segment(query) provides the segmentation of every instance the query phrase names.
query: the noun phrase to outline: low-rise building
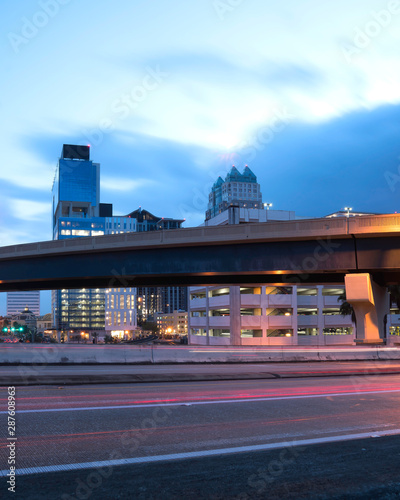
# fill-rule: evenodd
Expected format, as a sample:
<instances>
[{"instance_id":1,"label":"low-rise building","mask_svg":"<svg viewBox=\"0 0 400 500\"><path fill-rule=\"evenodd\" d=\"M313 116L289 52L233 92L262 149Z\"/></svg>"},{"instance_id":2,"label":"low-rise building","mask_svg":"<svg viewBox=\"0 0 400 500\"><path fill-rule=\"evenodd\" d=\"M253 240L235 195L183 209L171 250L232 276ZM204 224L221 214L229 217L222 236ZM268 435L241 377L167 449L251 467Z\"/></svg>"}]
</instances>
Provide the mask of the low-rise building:
<instances>
[{"instance_id":1,"label":"low-rise building","mask_svg":"<svg viewBox=\"0 0 400 500\"><path fill-rule=\"evenodd\" d=\"M160 334L170 334L172 335L177 334L181 336L186 336L188 333L188 314L186 311L176 310L171 313L157 313L156 317L157 319L157 324Z\"/></svg>"},{"instance_id":2,"label":"low-rise building","mask_svg":"<svg viewBox=\"0 0 400 500\"><path fill-rule=\"evenodd\" d=\"M315 345L352 344L354 340L354 325L350 316L341 316L339 297L344 293L344 286L288 286L282 287L267 285L256 286L243 285L239 286L191 287L189 305L189 343L195 345Z\"/></svg>"}]
</instances>

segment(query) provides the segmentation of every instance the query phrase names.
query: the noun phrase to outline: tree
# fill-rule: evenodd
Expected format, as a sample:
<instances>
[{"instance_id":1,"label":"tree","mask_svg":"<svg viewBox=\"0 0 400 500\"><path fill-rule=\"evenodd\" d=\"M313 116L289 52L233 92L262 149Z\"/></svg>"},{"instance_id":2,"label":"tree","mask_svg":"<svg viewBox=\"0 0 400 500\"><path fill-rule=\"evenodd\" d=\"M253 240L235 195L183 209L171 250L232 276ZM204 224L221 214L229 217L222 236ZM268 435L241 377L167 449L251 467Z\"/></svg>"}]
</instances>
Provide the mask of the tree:
<instances>
[{"instance_id":1,"label":"tree","mask_svg":"<svg viewBox=\"0 0 400 500\"><path fill-rule=\"evenodd\" d=\"M142 324L142 329L145 331L150 331L154 333L158 333L158 329L159 330L156 322L146 321L145 320Z\"/></svg>"},{"instance_id":2,"label":"tree","mask_svg":"<svg viewBox=\"0 0 400 500\"><path fill-rule=\"evenodd\" d=\"M342 316L346 316L351 315L351 319L356 326L356 317L353 306L346 300L346 293L345 291L339 296L338 297L338 302L341 302L339 311Z\"/></svg>"}]
</instances>

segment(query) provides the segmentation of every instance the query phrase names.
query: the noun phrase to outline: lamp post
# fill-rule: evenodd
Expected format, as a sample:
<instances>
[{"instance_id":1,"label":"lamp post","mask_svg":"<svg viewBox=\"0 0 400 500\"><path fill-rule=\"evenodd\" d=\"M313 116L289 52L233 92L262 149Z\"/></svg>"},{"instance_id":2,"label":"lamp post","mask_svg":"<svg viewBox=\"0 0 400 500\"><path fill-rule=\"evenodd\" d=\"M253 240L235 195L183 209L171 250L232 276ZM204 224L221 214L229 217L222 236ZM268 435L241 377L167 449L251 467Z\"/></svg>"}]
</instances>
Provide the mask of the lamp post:
<instances>
[{"instance_id":1,"label":"lamp post","mask_svg":"<svg viewBox=\"0 0 400 500\"><path fill-rule=\"evenodd\" d=\"M352 208L350 207L344 207L344 210L348 211L347 212L346 216L349 217L350 211L352 211Z\"/></svg>"},{"instance_id":2,"label":"lamp post","mask_svg":"<svg viewBox=\"0 0 400 500\"><path fill-rule=\"evenodd\" d=\"M270 206L271 208L273 204L271 203L264 203L264 208L265 206L267 210L266 219L268 222L268 212L270 208Z\"/></svg>"}]
</instances>

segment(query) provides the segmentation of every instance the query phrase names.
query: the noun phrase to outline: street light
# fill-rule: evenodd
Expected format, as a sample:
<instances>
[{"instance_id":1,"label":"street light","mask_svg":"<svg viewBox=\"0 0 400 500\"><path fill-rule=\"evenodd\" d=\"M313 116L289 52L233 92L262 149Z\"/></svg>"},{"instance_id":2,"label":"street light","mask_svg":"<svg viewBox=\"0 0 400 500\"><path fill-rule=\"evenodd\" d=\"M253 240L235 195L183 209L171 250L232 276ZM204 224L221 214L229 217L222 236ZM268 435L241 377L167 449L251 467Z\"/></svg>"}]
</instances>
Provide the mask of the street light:
<instances>
[{"instance_id":1,"label":"street light","mask_svg":"<svg viewBox=\"0 0 400 500\"><path fill-rule=\"evenodd\" d=\"M349 217L350 211L354 210L350 207L344 207L344 210L348 211L347 212L346 216Z\"/></svg>"},{"instance_id":2,"label":"street light","mask_svg":"<svg viewBox=\"0 0 400 500\"><path fill-rule=\"evenodd\" d=\"M267 210L266 219L268 222L268 212L270 208L271 206L272 208L272 203L264 203L264 208L265 206Z\"/></svg>"}]
</instances>

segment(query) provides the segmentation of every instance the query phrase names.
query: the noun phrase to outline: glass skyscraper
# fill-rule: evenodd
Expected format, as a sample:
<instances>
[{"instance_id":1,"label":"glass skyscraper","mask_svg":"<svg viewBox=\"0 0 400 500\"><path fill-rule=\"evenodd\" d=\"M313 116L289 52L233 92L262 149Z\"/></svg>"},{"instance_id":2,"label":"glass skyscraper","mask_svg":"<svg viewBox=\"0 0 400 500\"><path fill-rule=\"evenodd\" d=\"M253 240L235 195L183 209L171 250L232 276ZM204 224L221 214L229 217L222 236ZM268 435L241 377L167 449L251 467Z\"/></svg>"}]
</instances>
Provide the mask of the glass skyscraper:
<instances>
[{"instance_id":1,"label":"glass skyscraper","mask_svg":"<svg viewBox=\"0 0 400 500\"><path fill-rule=\"evenodd\" d=\"M62 153L57 165L52 192L52 212L53 240L66 239L87 236L94 236L103 235L105 231L105 216L111 215L112 211L111 205L100 204L100 164L90 161L90 150L88 146L64 145ZM65 289L52 291L52 310L55 327L61 331L75 331L84 329L85 331L104 330L105 322L105 292L101 289L90 289L70 290Z\"/></svg>"}]
</instances>

